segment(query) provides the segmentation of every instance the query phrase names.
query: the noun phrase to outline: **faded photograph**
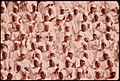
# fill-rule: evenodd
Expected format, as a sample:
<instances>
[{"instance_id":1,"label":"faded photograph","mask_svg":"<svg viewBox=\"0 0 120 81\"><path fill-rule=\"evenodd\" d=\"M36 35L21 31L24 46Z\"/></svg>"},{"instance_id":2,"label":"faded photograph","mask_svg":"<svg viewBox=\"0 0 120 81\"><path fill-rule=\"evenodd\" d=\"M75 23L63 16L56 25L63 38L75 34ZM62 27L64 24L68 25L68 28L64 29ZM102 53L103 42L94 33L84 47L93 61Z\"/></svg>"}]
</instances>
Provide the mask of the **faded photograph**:
<instances>
[{"instance_id":1,"label":"faded photograph","mask_svg":"<svg viewBox=\"0 0 120 81\"><path fill-rule=\"evenodd\" d=\"M118 80L119 78L119 5L117 1L1 1L1 17L0 21L1 25L1 40L0 44L1 48L0 61L0 80Z\"/></svg>"}]
</instances>

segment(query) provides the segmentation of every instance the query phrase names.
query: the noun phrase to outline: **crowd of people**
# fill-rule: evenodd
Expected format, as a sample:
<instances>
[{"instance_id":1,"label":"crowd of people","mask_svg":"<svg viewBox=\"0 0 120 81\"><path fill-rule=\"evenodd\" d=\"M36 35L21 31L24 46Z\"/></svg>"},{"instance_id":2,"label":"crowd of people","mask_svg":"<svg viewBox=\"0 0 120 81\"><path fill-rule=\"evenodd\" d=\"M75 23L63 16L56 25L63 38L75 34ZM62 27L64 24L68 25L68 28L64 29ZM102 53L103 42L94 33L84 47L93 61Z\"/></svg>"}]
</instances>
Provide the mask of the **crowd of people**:
<instances>
[{"instance_id":1,"label":"crowd of people","mask_svg":"<svg viewBox=\"0 0 120 81\"><path fill-rule=\"evenodd\" d=\"M2 1L1 4L1 46L0 71L1 69L0 76L0 80L117 80L119 77L119 54L118 56L119 50L119 24L118 20L119 16L119 4L115 1L39 1L41 2L35 1Z\"/></svg>"}]
</instances>

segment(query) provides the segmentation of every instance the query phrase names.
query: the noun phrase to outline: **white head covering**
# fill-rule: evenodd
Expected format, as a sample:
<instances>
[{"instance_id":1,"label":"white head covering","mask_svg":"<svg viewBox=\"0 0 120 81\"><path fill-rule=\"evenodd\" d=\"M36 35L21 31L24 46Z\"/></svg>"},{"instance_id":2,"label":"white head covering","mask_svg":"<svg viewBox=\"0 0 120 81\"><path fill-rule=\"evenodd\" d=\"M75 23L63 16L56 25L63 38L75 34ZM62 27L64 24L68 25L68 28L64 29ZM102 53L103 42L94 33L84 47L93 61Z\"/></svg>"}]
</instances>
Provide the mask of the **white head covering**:
<instances>
[{"instance_id":1,"label":"white head covering","mask_svg":"<svg viewBox=\"0 0 120 81\"><path fill-rule=\"evenodd\" d=\"M25 48L23 49L22 50L22 54L27 54L27 50Z\"/></svg>"},{"instance_id":2,"label":"white head covering","mask_svg":"<svg viewBox=\"0 0 120 81\"><path fill-rule=\"evenodd\" d=\"M18 9L17 5L16 7L15 5L14 8Z\"/></svg>"},{"instance_id":3,"label":"white head covering","mask_svg":"<svg viewBox=\"0 0 120 81\"><path fill-rule=\"evenodd\" d=\"M38 49L36 49L35 51L36 53L40 53L42 52Z\"/></svg>"},{"instance_id":4,"label":"white head covering","mask_svg":"<svg viewBox=\"0 0 120 81\"><path fill-rule=\"evenodd\" d=\"M10 35L10 31L5 31L7 32L5 33Z\"/></svg>"},{"instance_id":5,"label":"white head covering","mask_svg":"<svg viewBox=\"0 0 120 81\"><path fill-rule=\"evenodd\" d=\"M26 31L24 30L21 31L22 34L26 34ZM23 27L22 25L21 27Z\"/></svg>"},{"instance_id":6,"label":"white head covering","mask_svg":"<svg viewBox=\"0 0 120 81\"><path fill-rule=\"evenodd\" d=\"M5 1L2 1L1 3L1 7L4 7L6 12L6 8Z\"/></svg>"},{"instance_id":7,"label":"white head covering","mask_svg":"<svg viewBox=\"0 0 120 81\"><path fill-rule=\"evenodd\" d=\"M33 38L32 37L31 42L36 42L36 40L37 39Z\"/></svg>"},{"instance_id":8,"label":"white head covering","mask_svg":"<svg viewBox=\"0 0 120 81\"><path fill-rule=\"evenodd\" d=\"M83 71L82 68L78 68L78 72L82 72Z\"/></svg>"},{"instance_id":9,"label":"white head covering","mask_svg":"<svg viewBox=\"0 0 120 81\"><path fill-rule=\"evenodd\" d=\"M64 69L62 69L61 72L63 73L63 77L65 77L67 75L67 71Z\"/></svg>"},{"instance_id":10,"label":"white head covering","mask_svg":"<svg viewBox=\"0 0 120 81\"><path fill-rule=\"evenodd\" d=\"M20 44L22 42L18 41L16 41L14 42Z\"/></svg>"},{"instance_id":11,"label":"white head covering","mask_svg":"<svg viewBox=\"0 0 120 81\"><path fill-rule=\"evenodd\" d=\"M74 49L72 47L69 51L69 52L74 53Z\"/></svg>"}]
</instances>

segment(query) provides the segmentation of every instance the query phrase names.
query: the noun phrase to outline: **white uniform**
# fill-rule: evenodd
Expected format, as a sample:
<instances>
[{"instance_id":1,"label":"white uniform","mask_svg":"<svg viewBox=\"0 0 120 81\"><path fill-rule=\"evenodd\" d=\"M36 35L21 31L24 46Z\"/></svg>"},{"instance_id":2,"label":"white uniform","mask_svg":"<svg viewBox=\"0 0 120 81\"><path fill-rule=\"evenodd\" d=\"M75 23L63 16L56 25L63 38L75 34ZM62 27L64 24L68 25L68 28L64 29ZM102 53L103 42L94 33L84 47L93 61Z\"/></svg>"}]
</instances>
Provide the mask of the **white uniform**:
<instances>
[{"instance_id":1,"label":"white uniform","mask_svg":"<svg viewBox=\"0 0 120 81\"><path fill-rule=\"evenodd\" d=\"M13 80L21 80L22 77L21 72L18 72L14 74L15 76L14 75Z\"/></svg>"},{"instance_id":2,"label":"white uniform","mask_svg":"<svg viewBox=\"0 0 120 81\"><path fill-rule=\"evenodd\" d=\"M32 12L33 11L32 7L32 4L36 6L37 8L37 1L27 1L27 3L26 7L28 12Z\"/></svg>"},{"instance_id":3,"label":"white uniform","mask_svg":"<svg viewBox=\"0 0 120 81\"><path fill-rule=\"evenodd\" d=\"M8 71L2 69L1 71L3 78L3 80L6 80L7 78Z\"/></svg>"},{"instance_id":4,"label":"white uniform","mask_svg":"<svg viewBox=\"0 0 120 81\"><path fill-rule=\"evenodd\" d=\"M24 67L25 69L25 67L30 68L32 67L30 66L32 66L30 61L26 59L25 59L21 61L20 64L22 70L25 71Z\"/></svg>"},{"instance_id":5,"label":"white uniform","mask_svg":"<svg viewBox=\"0 0 120 81\"><path fill-rule=\"evenodd\" d=\"M31 68L30 73L29 77L30 75L30 79L36 79L38 74L37 74L40 68L41 67L36 67L38 68Z\"/></svg>"},{"instance_id":6,"label":"white uniform","mask_svg":"<svg viewBox=\"0 0 120 81\"><path fill-rule=\"evenodd\" d=\"M93 80L94 78L94 76L95 70L89 67L87 69L88 71L87 78L89 78L89 80Z\"/></svg>"},{"instance_id":7,"label":"white uniform","mask_svg":"<svg viewBox=\"0 0 120 81\"><path fill-rule=\"evenodd\" d=\"M7 44L8 48L8 49L10 52L13 48L13 42L9 40L3 42L6 44Z\"/></svg>"},{"instance_id":8,"label":"white uniform","mask_svg":"<svg viewBox=\"0 0 120 81\"><path fill-rule=\"evenodd\" d=\"M10 53L10 57L14 62L20 55L20 51L18 50L16 50Z\"/></svg>"}]
</instances>

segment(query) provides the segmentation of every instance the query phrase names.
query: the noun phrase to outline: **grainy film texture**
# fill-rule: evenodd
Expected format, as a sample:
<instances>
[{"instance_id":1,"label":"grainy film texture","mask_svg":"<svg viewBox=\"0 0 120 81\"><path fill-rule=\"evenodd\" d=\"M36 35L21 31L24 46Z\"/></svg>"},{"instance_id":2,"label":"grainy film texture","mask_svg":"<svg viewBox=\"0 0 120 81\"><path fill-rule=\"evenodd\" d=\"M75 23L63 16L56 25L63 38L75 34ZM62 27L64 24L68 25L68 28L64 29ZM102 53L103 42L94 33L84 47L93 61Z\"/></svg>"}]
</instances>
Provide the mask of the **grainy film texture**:
<instances>
[{"instance_id":1,"label":"grainy film texture","mask_svg":"<svg viewBox=\"0 0 120 81\"><path fill-rule=\"evenodd\" d=\"M0 19L1 26L1 40L0 47L1 45L0 64L0 79L3 80L118 80L119 78L119 19L118 21L119 13L119 5L117 1L39 1L41 2L35 1L1 1L1 21Z\"/></svg>"}]
</instances>

